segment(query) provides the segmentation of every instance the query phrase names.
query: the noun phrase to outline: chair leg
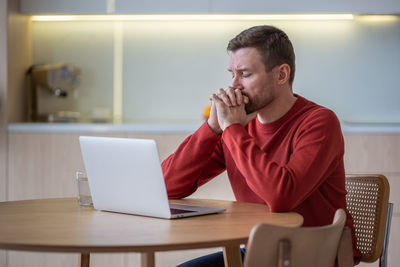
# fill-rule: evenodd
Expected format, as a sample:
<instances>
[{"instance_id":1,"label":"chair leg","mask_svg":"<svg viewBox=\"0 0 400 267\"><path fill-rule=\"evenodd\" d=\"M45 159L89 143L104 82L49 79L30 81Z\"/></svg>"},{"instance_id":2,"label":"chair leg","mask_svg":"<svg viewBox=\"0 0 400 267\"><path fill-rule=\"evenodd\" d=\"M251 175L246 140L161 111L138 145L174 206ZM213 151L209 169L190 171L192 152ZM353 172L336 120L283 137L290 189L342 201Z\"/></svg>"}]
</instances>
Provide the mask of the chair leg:
<instances>
[{"instance_id":1,"label":"chair leg","mask_svg":"<svg viewBox=\"0 0 400 267\"><path fill-rule=\"evenodd\" d=\"M242 261L240 247L238 246L227 246L223 248L224 263L225 267L242 267Z\"/></svg>"},{"instance_id":2,"label":"chair leg","mask_svg":"<svg viewBox=\"0 0 400 267\"><path fill-rule=\"evenodd\" d=\"M90 254L88 253L82 253L81 256L80 263L80 267L89 267L90 265Z\"/></svg>"},{"instance_id":3,"label":"chair leg","mask_svg":"<svg viewBox=\"0 0 400 267\"><path fill-rule=\"evenodd\" d=\"M155 253L153 252L144 252L142 253L141 254L141 267L154 267L155 265Z\"/></svg>"},{"instance_id":4,"label":"chair leg","mask_svg":"<svg viewBox=\"0 0 400 267\"><path fill-rule=\"evenodd\" d=\"M391 224L393 209L393 203L389 203L388 206L388 210L386 224L385 234L383 247L382 252L382 254L380 258L379 265L381 267L387 267L387 255L389 240L389 236L390 232Z\"/></svg>"},{"instance_id":5,"label":"chair leg","mask_svg":"<svg viewBox=\"0 0 400 267\"><path fill-rule=\"evenodd\" d=\"M291 244L289 240L287 239L283 239L279 241L279 250L278 255L279 253L278 260L278 267L288 267L292 266L291 259Z\"/></svg>"}]
</instances>

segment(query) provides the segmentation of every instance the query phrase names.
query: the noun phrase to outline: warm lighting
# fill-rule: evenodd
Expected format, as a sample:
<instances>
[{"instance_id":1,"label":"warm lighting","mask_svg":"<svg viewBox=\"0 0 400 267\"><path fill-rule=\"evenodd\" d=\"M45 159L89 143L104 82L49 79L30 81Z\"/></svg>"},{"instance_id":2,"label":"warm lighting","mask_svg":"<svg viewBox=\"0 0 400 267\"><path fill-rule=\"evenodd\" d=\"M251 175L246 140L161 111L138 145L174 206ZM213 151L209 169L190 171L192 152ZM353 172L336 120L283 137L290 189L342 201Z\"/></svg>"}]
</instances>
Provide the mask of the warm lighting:
<instances>
[{"instance_id":1,"label":"warm lighting","mask_svg":"<svg viewBox=\"0 0 400 267\"><path fill-rule=\"evenodd\" d=\"M236 21L267 20L353 20L354 16L351 14L265 14L211 14L185 14L183 15L40 15L32 16L32 21L155 21L159 20L178 21L217 20L228 21L232 20Z\"/></svg>"},{"instance_id":2,"label":"warm lighting","mask_svg":"<svg viewBox=\"0 0 400 267\"><path fill-rule=\"evenodd\" d=\"M113 45L114 61L113 90L113 105L114 123L122 123L123 115L123 37L122 22L115 22L114 25L114 37L113 39L114 43Z\"/></svg>"},{"instance_id":3,"label":"warm lighting","mask_svg":"<svg viewBox=\"0 0 400 267\"><path fill-rule=\"evenodd\" d=\"M393 15L358 15L360 16L355 16L355 18L357 21L368 22L392 22L397 21L399 20L399 16Z\"/></svg>"}]
</instances>

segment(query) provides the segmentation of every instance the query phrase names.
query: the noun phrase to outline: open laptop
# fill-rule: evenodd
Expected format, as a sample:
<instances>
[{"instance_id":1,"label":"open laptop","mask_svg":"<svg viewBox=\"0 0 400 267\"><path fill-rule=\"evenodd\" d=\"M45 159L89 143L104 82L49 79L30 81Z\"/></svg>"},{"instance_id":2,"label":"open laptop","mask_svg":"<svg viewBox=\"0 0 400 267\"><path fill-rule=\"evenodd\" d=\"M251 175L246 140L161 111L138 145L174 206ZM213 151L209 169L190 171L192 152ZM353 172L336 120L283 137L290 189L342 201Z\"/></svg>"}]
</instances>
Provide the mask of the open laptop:
<instances>
[{"instance_id":1,"label":"open laptop","mask_svg":"<svg viewBox=\"0 0 400 267\"><path fill-rule=\"evenodd\" d=\"M79 140L84 163L94 206L95 209L109 211L162 218L170 219L224 212L225 209L208 207L183 205L184 204L169 203L156 143L154 140L146 139L116 138L79 136Z\"/></svg>"}]
</instances>

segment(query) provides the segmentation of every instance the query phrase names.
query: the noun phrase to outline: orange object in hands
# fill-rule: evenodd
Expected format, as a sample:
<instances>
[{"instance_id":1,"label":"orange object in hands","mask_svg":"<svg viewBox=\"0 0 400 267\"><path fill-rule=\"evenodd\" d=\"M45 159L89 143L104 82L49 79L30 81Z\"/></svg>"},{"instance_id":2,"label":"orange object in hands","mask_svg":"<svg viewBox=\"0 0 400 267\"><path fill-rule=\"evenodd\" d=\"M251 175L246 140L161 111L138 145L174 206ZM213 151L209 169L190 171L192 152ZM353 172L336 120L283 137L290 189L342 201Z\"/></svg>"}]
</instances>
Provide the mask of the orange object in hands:
<instances>
[{"instance_id":1,"label":"orange object in hands","mask_svg":"<svg viewBox=\"0 0 400 267\"><path fill-rule=\"evenodd\" d=\"M208 119L210 115L211 105L208 105L204 107L203 112L203 114L202 112L204 118L207 119Z\"/></svg>"}]
</instances>

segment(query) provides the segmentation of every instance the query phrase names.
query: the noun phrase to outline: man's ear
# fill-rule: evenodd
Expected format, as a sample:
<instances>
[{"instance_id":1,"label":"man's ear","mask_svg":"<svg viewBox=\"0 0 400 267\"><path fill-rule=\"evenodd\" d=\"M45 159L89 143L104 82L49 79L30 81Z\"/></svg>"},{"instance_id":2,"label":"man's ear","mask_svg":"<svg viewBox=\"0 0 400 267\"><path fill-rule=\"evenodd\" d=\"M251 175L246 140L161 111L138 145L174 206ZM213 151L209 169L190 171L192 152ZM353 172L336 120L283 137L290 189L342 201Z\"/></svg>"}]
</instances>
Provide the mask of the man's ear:
<instances>
[{"instance_id":1,"label":"man's ear","mask_svg":"<svg viewBox=\"0 0 400 267\"><path fill-rule=\"evenodd\" d=\"M291 70L289 65L287 64L282 64L278 66L277 71L277 83L280 85L282 85L288 82L289 81L290 75Z\"/></svg>"}]
</instances>

